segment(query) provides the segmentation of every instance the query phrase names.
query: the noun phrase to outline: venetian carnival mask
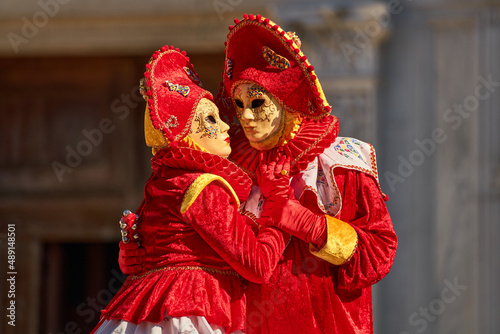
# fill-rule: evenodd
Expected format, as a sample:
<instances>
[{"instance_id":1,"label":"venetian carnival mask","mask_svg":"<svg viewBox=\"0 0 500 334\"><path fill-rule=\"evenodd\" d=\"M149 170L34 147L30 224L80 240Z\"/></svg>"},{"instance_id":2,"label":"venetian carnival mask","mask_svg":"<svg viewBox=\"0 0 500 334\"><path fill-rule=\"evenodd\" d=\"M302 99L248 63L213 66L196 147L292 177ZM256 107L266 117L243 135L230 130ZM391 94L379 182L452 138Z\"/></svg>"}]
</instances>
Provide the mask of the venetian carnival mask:
<instances>
[{"instance_id":1,"label":"venetian carnival mask","mask_svg":"<svg viewBox=\"0 0 500 334\"><path fill-rule=\"evenodd\" d=\"M230 143L228 134L229 126L220 119L219 115L219 111L217 107L213 102L206 98L202 98L198 104L194 118L190 129L189 136L197 145L211 153L219 156L226 157L231 153Z\"/></svg>"},{"instance_id":2,"label":"venetian carnival mask","mask_svg":"<svg viewBox=\"0 0 500 334\"><path fill-rule=\"evenodd\" d=\"M283 128L283 117L285 112L279 103L263 88L257 84L247 83L243 83L236 87L233 94L233 100L236 106L236 113L244 132L250 143L257 143L265 141L275 135L280 135Z\"/></svg>"}]
</instances>

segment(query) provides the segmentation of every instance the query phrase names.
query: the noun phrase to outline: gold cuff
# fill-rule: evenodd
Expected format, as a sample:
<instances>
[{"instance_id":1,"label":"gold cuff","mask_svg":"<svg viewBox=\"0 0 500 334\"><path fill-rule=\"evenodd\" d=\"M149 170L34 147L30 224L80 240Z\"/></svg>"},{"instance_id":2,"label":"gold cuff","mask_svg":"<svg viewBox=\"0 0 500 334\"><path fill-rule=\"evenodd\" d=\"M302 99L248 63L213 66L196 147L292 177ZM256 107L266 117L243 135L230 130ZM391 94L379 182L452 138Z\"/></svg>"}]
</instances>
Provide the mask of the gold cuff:
<instances>
[{"instance_id":1,"label":"gold cuff","mask_svg":"<svg viewBox=\"0 0 500 334\"><path fill-rule=\"evenodd\" d=\"M356 249L358 238L356 231L351 225L333 217L326 215L327 223L327 241L323 248L318 250L314 245L310 244L309 247L312 254L326 261L335 265L341 265L350 260Z\"/></svg>"}]
</instances>

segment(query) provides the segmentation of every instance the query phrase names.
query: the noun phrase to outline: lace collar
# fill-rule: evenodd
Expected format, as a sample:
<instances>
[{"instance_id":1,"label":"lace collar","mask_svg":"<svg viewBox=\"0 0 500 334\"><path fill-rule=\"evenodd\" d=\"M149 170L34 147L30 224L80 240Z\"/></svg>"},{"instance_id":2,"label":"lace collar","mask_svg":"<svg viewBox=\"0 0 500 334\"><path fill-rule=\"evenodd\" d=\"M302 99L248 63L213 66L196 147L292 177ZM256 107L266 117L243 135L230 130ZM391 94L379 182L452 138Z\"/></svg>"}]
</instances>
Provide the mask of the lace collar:
<instances>
[{"instance_id":1,"label":"lace collar","mask_svg":"<svg viewBox=\"0 0 500 334\"><path fill-rule=\"evenodd\" d=\"M252 147L242 131L237 131L231 139L232 154L228 158L242 169L255 181L256 179L256 172L259 165L259 154L263 154L266 162L275 161L284 154L292 159L291 164L291 177L305 169L310 162L327 148L330 147L337 137L339 129L338 120L335 116L331 115L319 120L313 120L304 118L300 128L294 138L284 145L275 147L269 150L260 151Z\"/></svg>"}]
</instances>

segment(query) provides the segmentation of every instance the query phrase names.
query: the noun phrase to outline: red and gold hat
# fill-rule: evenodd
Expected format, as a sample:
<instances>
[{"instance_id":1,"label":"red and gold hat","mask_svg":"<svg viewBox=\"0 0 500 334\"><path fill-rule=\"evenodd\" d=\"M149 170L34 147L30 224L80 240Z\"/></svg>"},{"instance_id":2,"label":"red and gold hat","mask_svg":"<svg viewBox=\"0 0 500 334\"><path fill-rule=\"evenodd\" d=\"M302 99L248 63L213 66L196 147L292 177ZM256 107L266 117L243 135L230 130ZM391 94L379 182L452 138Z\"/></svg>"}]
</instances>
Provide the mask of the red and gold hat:
<instances>
[{"instance_id":1,"label":"red and gold hat","mask_svg":"<svg viewBox=\"0 0 500 334\"><path fill-rule=\"evenodd\" d=\"M160 130L168 145L176 146L189 132L198 103L203 97L213 101L213 95L203 88L196 72L185 52L171 46L164 46L159 50L154 52L149 62L146 66L147 70L144 74L146 83L144 88L148 106L146 111L145 122L146 140L149 146L160 146L163 138L159 138L158 133L154 134L155 130Z\"/></svg>"},{"instance_id":2,"label":"red and gold hat","mask_svg":"<svg viewBox=\"0 0 500 334\"><path fill-rule=\"evenodd\" d=\"M287 33L275 23L259 15L245 15L242 21L235 19L235 26L230 26L226 43L223 82L224 86L219 91L218 104L224 103L221 109L228 109L227 98L232 96L234 90L238 84L246 82L256 83L266 89L286 110L311 119L320 119L330 114L331 108L326 99L313 67L300 49L300 41L294 33Z\"/></svg>"}]
</instances>

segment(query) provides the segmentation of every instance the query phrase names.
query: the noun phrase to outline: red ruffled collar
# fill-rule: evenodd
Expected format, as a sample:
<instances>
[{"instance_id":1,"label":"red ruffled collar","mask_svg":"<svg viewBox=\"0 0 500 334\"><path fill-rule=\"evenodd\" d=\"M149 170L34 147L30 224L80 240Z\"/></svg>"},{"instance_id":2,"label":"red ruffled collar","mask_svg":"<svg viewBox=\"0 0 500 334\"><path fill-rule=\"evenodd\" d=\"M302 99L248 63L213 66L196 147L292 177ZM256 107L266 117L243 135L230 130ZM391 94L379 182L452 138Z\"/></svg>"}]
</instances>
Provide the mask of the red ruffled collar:
<instances>
[{"instance_id":1,"label":"red ruffled collar","mask_svg":"<svg viewBox=\"0 0 500 334\"><path fill-rule=\"evenodd\" d=\"M246 201L249 195L252 185L252 181L245 172L236 165L227 159L219 156L189 148L181 147L172 147L160 149L151 160L153 172L156 172L162 166L186 170L187 171L209 173L222 177L231 185L241 202Z\"/></svg>"},{"instance_id":2,"label":"red ruffled collar","mask_svg":"<svg viewBox=\"0 0 500 334\"><path fill-rule=\"evenodd\" d=\"M266 162L276 161L284 154L292 159L291 164L291 177L306 169L308 164L312 161L326 149L332 145L338 135L339 127L338 120L335 116L331 115L319 120L304 119L295 137L286 144L282 146L273 148L269 150L260 151L250 146L248 139L245 136L243 131L237 131L231 139L232 154L228 158L242 169L254 180L256 180L256 172L259 165L259 153L263 154Z\"/></svg>"}]
</instances>

